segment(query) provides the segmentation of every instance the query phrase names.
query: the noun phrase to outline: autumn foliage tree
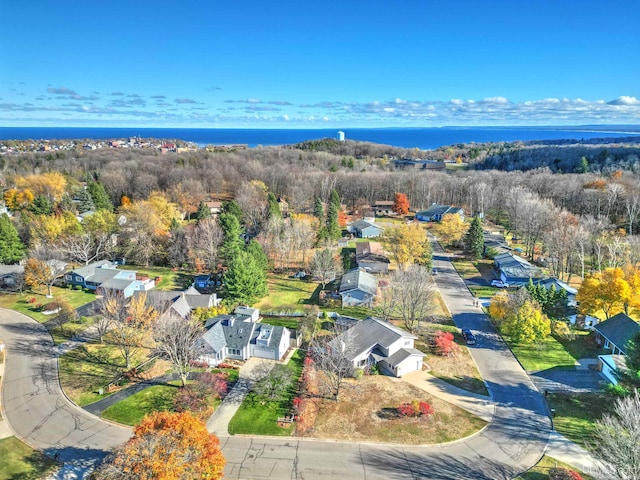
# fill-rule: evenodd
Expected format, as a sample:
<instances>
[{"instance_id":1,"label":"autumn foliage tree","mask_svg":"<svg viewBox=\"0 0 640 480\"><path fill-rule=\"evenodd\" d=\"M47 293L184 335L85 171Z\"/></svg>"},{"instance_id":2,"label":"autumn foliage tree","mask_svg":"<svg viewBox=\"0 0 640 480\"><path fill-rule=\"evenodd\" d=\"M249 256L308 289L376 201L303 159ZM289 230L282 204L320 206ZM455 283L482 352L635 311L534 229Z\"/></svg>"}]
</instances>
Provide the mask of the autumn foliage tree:
<instances>
[{"instance_id":1,"label":"autumn foliage tree","mask_svg":"<svg viewBox=\"0 0 640 480\"><path fill-rule=\"evenodd\" d=\"M444 356L450 356L456 353L458 346L454 341L454 335L450 332L437 331L434 340L437 353Z\"/></svg>"},{"instance_id":2,"label":"autumn foliage tree","mask_svg":"<svg viewBox=\"0 0 640 480\"><path fill-rule=\"evenodd\" d=\"M411 264L415 263L424 264L423 259L431 257L431 246L424 229L417 224L403 225L385 229L382 238L385 245L385 249L390 253L394 261L396 261L401 269L405 269Z\"/></svg>"},{"instance_id":3,"label":"autumn foliage tree","mask_svg":"<svg viewBox=\"0 0 640 480\"><path fill-rule=\"evenodd\" d=\"M456 214L445 214L437 227L437 230L440 236L446 244L451 245L459 244L467 231L468 225L464 223L464 221L460 215Z\"/></svg>"},{"instance_id":4,"label":"autumn foliage tree","mask_svg":"<svg viewBox=\"0 0 640 480\"><path fill-rule=\"evenodd\" d=\"M501 332L509 337L516 343L532 343L539 342L551 333L551 325L550 321L535 302L527 300L516 312L510 314L504 319L500 325Z\"/></svg>"},{"instance_id":5,"label":"autumn foliage tree","mask_svg":"<svg viewBox=\"0 0 640 480\"><path fill-rule=\"evenodd\" d=\"M622 312L629 314L640 309L640 268L633 266L628 266L624 268L608 268L587 277L578 291L576 299L579 303L580 312L584 314L604 313L607 319L616 314Z\"/></svg>"},{"instance_id":6,"label":"autumn foliage tree","mask_svg":"<svg viewBox=\"0 0 640 480\"><path fill-rule=\"evenodd\" d=\"M96 480L128 479L147 480L206 479L214 480L222 478L224 466L226 462L222 453L218 437L208 432L205 424L188 412L172 413L166 411L153 413L144 418L139 425L135 427L133 437L124 445L116 450L113 455L94 473Z\"/></svg>"},{"instance_id":7,"label":"autumn foliage tree","mask_svg":"<svg viewBox=\"0 0 640 480\"><path fill-rule=\"evenodd\" d=\"M399 215L405 215L409 212L410 204L407 195L403 193L395 193L393 211Z\"/></svg>"}]
</instances>

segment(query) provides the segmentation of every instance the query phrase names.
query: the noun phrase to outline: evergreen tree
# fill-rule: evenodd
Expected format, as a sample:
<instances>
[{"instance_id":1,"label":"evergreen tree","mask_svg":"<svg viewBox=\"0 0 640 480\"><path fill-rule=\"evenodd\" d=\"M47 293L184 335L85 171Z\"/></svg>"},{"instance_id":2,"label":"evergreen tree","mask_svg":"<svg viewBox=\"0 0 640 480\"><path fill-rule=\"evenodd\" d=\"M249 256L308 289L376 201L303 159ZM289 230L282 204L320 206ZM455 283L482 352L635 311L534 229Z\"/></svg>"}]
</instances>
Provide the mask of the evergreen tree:
<instances>
[{"instance_id":1,"label":"evergreen tree","mask_svg":"<svg viewBox=\"0 0 640 480\"><path fill-rule=\"evenodd\" d=\"M268 270L268 259L261 245L255 240L251 240L248 245L246 251L253 257L255 261L257 266L266 274Z\"/></svg>"},{"instance_id":2,"label":"evergreen tree","mask_svg":"<svg viewBox=\"0 0 640 480\"><path fill-rule=\"evenodd\" d=\"M233 259L224 275L225 302L229 305L238 304L243 304L252 305L260 298L267 294L266 275L256 263L255 259L249 252L241 250Z\"/></svg>"},{"instance_id":3,"label":"evergreen tree","mask_svg":"<svg viewBox=\"0 0 640 480\"><path fill-rule=\"evenodd\" d=\"M475 216L472 221L465 238L465 251L474 259L478 259L482 257L484 250L484 237L481 220L478 216Z\"/></svg>"},{"instance_id":4,"label":"evergreen tree","mask_svg":"<svg viewBox=\"0 0 640 480\"><path fill-rule=\"evenodd\" d=\"M195 216L198 221L200 221L210 217L211 216L211 212L209 207L207 206L205 202L201 201L196 212Z\"/></svg>"},{"instance_id":5,"label":"evergreen tree","mask_svg":"<svg viewBox=\"0 0 640 480\"><path fill-rule=\"evenodd\" d=\"M317 196L315 200L314 211L314 216L319 219L323 220L325 215L324 208L321 199Z\"/></svg>"},{"instance_id":6,"label":"evergreen tree","mask_svg":"<svg viewBox=\"0 0 640 480\"><path fill-rule=\"evenodd\" d=\"M224 233L224 241L220 248L220 253L228 265L232 263L233 259L244 249L244 242L241 237L243 232L238 219L233 213L222 213L219 217L220 225Z\"/></svg>"},{"instance_id":7,"label":"evergreen tree","mask_svg":"<svg viewBox=\"0 0 640 480\"><path fill-rule=\"evenodd\" d=\"M100 182L91 182L87 185L87 189L90 195L97 210L103 209L108 211L113 212L114 209L113 204L104 187Z\"/></svg>"},{"instance_id":8,"label":"evergreen tree","mask_svg":"<svg viewBox=\"0 0 640 480\"><path fill-rule=\"evenodd\" d=\"M83 189L79 192L78 197L79 202L77 206L78 213L84 213L90 211L95 211L96 209L92 198L88 191Z\"/></svg>"},{"instance_id":9,"label":"evergreen tree","mask_svg":"<svg viewBox=\"0 0 640 480\"><path fill-rule=\"evenodd\" d=\"M44 196L37 196L29 206L28 210L37 215L49 215L52 213L53 209L52 205L48 198Z\"/></svg>"},{"instance_id":10,"label":"evergreen tree","mask_svg":"<svg viewBox=\"0 0 640 480\"><path fill-rule=\"evenodd\" d=\"M329 240L336 240L341 237L342 231L338 220L341 203L337 192L334 188L331 193L327 211L326 224L326 235Z\"/></svg>"},{"instance_id":11,"label":"evergreen tree","mask_svg":"<svg viewBox=\"0 0 640 480\"><path fill-rule=\"evenodd\" d=\"M267 197L268 207L268 219L282 219L282 214L277 199L273 193L269 192Z\"/></svg>"},{"instance_id":12,"label":"evergreen tree","mask_svg":"<svg viewBox=\"0 0 640 480\"><path fill-rule=\"evenodd\" d=\"M0 216L0 263L5 264L13 264L18 262L24 257L25 247L20 239L17 231L11 220L5 213Z\"/></svg>"},{"instance_id":13,"label":"evergreen tree","mask_svg":"<svg viewBox=\"0 0 640 480\"><path fill-rule=\"evenodd\" d=\"M239 223L242 223L243 216L243 212L239 205L235 201L232 200L228 201L224 201L222 207L222 213L231 214L237 218Z\"/></svg>"}]
</instances>

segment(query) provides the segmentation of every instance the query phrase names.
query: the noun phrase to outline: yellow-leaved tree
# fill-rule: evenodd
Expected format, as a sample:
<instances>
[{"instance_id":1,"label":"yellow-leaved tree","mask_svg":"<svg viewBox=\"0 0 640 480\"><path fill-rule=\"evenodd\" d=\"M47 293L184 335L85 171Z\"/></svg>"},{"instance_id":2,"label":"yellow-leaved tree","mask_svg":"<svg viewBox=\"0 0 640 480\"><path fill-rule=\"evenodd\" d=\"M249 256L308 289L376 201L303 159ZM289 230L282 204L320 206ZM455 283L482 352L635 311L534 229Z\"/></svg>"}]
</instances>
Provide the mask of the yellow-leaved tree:
<instances>
[{"instance_id":1,"label":"yellow-leaved tree","mask_svg":"<svg viewBox=\"0 0 640 480\"><path fill-rule=\"evenodd\" d=\"M445 214L436 229L439 235L444 242L449 245L454 245L459 244L467 231L468 226L459 214Z\"/></svg>"},{"instance_id":2,"label":"yellow-leaved tree","mask_svg":"<svg viewBox=\"0 0 640 480\"><path fill-rule=\"evenodd\" d=\"M390 253L392 258L398 265L401 270L405 270L410 265L416 263L430 263L431 251L431 245L427 238L425 230L418 224L410 224L408 225L401 225L394 227L385 229L382 238L386 250ZM429 262L422 261L427 257L429 258Z\"/></svg>"},{"instance_id":3,"label":"yellow-leaved tree","mask_svg":"<svg viewBox=\"0 0 640 480\"><path fill-rule=\"evenodd\" d=\"M607 319L616 314L622 312L628 315L640 309L640 272L637 266L628 266L624 268L609 268L586 277L578 292L576 299L579 303L579 311L584 314L595 314L602 312Z\"/></svg>"},{"instance_id":4,"label":"yellow-leaved tree","mask_svg":"<svg viewBox=\"0 0 640 480\"><path fill-rule=\"evenodd\" d=\"M542 312L538 305L531 301L525 301L515 313L516 314L507 315L500 325L500 331L516 343L534 343L542 340L551 333L551 323L547 316Z\"/></svg>"}]
</instances>

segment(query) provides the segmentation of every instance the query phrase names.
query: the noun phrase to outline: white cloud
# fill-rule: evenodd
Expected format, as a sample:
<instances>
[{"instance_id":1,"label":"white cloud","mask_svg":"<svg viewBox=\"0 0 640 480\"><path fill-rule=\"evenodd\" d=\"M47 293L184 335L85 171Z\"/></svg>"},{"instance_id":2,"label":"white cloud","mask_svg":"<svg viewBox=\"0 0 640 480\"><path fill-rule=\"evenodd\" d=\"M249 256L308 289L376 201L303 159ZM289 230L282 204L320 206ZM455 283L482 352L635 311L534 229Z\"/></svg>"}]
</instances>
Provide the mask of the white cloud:
<instances>
[{"instance_id":1,"label":"white cloud","mask_svg":"<svg viewBox=\"0 0 640 480\"><path fill-rule=\"evenodd\" d=\"M482 102L485 103L502 104L506 104L510 103L508 99L502 96L497 96L493 97L488 97L483 99Z\"/></svg>"},{"instance_id":2,"label":"white cloud","mask_svg":"<svg viewBox=\"0 0 640 480\"><path fill-rule=\"evenodd\" d=\"M639 101L636 97L628 96L621 96L617 98L608 102L609 105L626 106L633 106L640 105L640 99Z\"/></svg>"}]
</instances>

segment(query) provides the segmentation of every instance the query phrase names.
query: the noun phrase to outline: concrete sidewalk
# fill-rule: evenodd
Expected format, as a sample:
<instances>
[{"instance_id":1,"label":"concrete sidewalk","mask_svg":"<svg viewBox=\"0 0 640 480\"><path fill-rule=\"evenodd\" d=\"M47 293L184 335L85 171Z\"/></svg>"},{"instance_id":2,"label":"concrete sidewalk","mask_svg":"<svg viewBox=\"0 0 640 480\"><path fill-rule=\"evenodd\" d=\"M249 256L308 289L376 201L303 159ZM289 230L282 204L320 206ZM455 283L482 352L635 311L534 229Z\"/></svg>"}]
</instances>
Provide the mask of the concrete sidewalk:
<instances>
[{"instance_id":1,"label":"concrete sidewalk","mask_svg":"<svg viewBox=\"0 0 640 480\"><path fill-rule=\"evenodd\" d=\"M265 363L273 367L276 362L272 362L254 357L252 357L240 368L238 380L233 388L224 399L221 404L207 421L207 430L220 436L229 436L228 428L229 423L248 394L255 379L254 374L256 368Z\"/></svg>"},{"instance_id":2,"label":"concrete sidewalk","mask_svg":"<svg viewBox=\"0 0 640 480\"><path fill-rule=\"evenodd\" d=\"M586 450L554 430L551 434L546 453L548 456L570 465L595 478L603 479L602 472L598 461Z\"/></svg>"},{"instance_id":3,"label":"concrete sidewalk","mask_svg":"<svg viewBox=\"0 0 640 480\"><path fill-rule=\"evenodd\" d=\"M10 428L5 418L0 416L0 439L8 438L14 435ZM1 350L0 355L0 390L2 387L2 377L4 376L5 360L5 352ZM0 412L2 412L2 408L0 408Z\"/></svg>"},{"instance_id":4,"label":"concrete sidewalk","mask_svg":"<svg viewBox=\"0 0 640 480\"><path fill-rule=\"evenodd\" d=\"M479 395L459 388L435 377L424 371L415 371L403 376L400 380L415 386L426 392L461 408L479 417L488 422L492 421L495 410L495 405L488 396Z\"/></svg>"}]
</instances>

